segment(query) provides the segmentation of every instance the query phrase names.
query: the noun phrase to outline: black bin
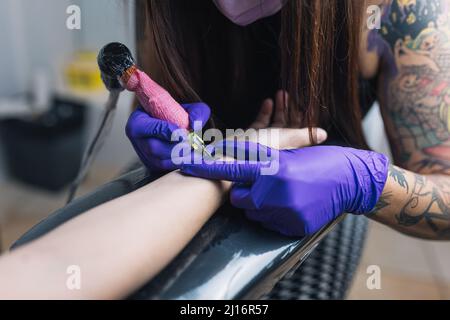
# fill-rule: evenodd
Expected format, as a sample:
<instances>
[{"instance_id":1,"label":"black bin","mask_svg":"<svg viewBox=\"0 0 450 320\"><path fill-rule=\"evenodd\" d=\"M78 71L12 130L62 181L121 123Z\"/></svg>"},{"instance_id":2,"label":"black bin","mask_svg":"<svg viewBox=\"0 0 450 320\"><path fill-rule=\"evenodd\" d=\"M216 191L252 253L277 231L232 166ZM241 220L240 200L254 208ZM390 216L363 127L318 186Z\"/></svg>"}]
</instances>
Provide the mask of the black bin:
<instances>
[{"instance_id":1,"label":"black bin","mask_svg":"<svg viewBox=\"0 0 450 320\"><path fill-rule=\"evenodd\" d=\"M10 176L22 182L41 188L53 191L57 191L68 185L76 176L80 165L84 144L84 127L86 106L76 102L55 98L49 111L33 119L9 119L0 122L0 134L3 146L7 168Z\"/></svg>"}]
</instances>

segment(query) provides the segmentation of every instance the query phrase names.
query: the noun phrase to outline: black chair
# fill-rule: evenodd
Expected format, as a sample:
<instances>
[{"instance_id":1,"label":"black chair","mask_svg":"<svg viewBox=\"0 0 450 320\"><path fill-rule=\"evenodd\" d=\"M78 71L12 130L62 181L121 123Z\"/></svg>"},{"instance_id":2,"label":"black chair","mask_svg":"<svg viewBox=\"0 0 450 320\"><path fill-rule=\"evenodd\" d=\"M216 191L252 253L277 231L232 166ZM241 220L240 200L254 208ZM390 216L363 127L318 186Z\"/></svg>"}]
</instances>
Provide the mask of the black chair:
<instances>
[{"instance_id":1,"label":"black chair","mask_svg":"<svg viewBox=\"0 0 450 320\"><path fill-rule=\"evenodd\" d=\"M343 216L313 236L301 239L288 238L264 229L257 224L248 221L240 211L226 204L211 218L194 238L174 260L156 277L128 298L135 299L329 299L343 299L350 284L362 250L367 223L364 217ZM139 167L111 182L61 208L27 232L13 245L12 249L39 237L80 214L105 202L133 191L158 178L143 167Z\"/></svg>"}]
</instances>

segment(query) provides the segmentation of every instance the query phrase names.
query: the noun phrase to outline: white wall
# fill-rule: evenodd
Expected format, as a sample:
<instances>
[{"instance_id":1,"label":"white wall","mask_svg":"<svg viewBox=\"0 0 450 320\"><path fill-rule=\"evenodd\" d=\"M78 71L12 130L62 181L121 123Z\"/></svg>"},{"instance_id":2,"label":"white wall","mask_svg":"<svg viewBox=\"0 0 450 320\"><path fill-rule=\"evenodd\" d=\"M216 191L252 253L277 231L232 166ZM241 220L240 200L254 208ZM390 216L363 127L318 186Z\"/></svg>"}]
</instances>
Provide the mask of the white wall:
<instances>
[{"instance_id":1,"label":"white wall","mask_svg":"<svg viewBox=\"0 0 450 320\"><path fill-rule=\"evenodd\" d=\"M109 41L121 41L134 50L133 1L120 0L0 0L0 69L2 75L9 75L0 77L0 96L12 95L26 91L32 70L36 68L43 68L58 72L59 65L76 49L84 49L97 50ZM81 11L81 30L70 30L66 28L67 7L72 4L80 5Z\"/></svg>"},{"instance_id":2,"label":"white wall","mask_svg":"<svg viewBox=\"0 0 450 320\"><path fill-rule=\"evenodd\" d=\"M53 72L62 58L73 51L74 35L80 31L66 29L65 22L67 17L66 10L70 0L1 0L0 5L0 37L1 41L0 52L0 69L13 77L11 82L8 77L0 77L0 96L26 92L32 71L37 68L47 69Z\"/></svg>"},{"instance_id":3,"label":"white wall","mask_svg":"<svg viewBox=\"0 0 450 320\"><path fill-rule=\"evenodd\" d=\"M133 1L125 0L0 0L0 75L0 98L20 94L27 92L33 70L38 69L46 69L49 74L61 73L61 66L75 50L97 50L107 43L113 41L123 42L133 50L134 44ZM131 100L129 97L122 97L116 120L109 139L106 143L99 159L109 165L120 165L128 161L134 155L124 133L124 128ZM81 30L70 30L66 28L67 7L73 4L80 6L81 10ZM92 108L91 116L88 120L92 130L97 121L102 109L98 108ZM5 171L2 165L2 152L0 147L0 183L5 177ZM53 85L58 80L54 76Z\"/></svg>"},{"instance_id":4,"label":"white wall","mask_svg":"<svg viewBox=\"0 0 450 320\"><path fill-rule=\"evenodd\" d=\"M0 45L0 69L2 75L8 75L8 77L4 76L0 77L0 96L17 92L19 85L17 82L17 77L15 73L15 65L18 64L13 50L11 49L11 45L13 45L14 34L10 32L10 26L12 25L13 17L12 15L14 10L12 7L13 2L11 0L8 0L0 2L0 43L3 45Z\"/></svg>"},{"instance_id":5,"label":"white wall","mask_svg":"<svg viewBox=\"0 0 450 320\"><path fill-rule=\"evenodd\" d=\"M98 51L106 43L118 41L124 43L132 50L134 50L134 24L133 20L134 10L134 1L126 0L76 0L72 2L80 6L82 13L82 32L78 33L76 40L77 46L87 49Z\"/></svg>"},{"instance_id":6,"label":"white wall","mask_svg":"<svg viewBox=\"0 0 450 320\"><path fill-rule=\"evenodd\" d=\"M382 153L386 155L392 159L391 151L389 145L388 139L385 130L384 124L380 110L379 104L375 103L365 118L363 123L363 127L367 141L368 145L375 151Z\"/></svg>"},{"instance_id":7,"label":"white wall","mask_svg":"<svg viewBox=\"0 0 450 320\"><path fill-rule=\"evenodd\" d=\"M44 69L50 74L55 72L61 57L73 50L73 40L74 32L65 28L66 10L70 0L1 0L0 5L0 68L1 72L0 83L0 98L22 94L27 91L33 70ZM6 173L3 165L2 152L0 148L0 181L5 179Z\"/></svg>"},{"instance_id":8,"label":"white wall","mask_svg":"<svg viewBox=\"0 0 450 320\"><path fill-rule=\"evenodd\" d=\"M0 77L0 97L10 93L15 92L18 88L17 80L14 74L14 54L7 45L0 45L0 69L2 75L9 75L9 77L4 76ZM12 43L12 34L8 32L12 17L11 12L7 7L10 1L0 2L0 43L5 44ZM5 178L6 174L4 169L2 150L0 145L0 184Z\"/></svg>"}]
</instances>

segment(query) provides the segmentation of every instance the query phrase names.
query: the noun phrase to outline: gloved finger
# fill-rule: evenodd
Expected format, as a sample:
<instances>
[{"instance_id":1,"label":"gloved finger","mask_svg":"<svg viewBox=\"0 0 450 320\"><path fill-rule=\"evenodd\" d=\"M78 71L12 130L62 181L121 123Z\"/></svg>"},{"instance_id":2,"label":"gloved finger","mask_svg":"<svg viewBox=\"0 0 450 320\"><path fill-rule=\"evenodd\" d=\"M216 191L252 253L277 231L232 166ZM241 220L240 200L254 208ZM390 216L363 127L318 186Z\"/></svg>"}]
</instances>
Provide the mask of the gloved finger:
<instances>
[{"instance_id":1,"label":"gloved finger","mask_svg":"<svg viewBox=\"0 0 450 320\"><path fill-rule=\"evenodd\" d=\"M150 156L141 152L137 151L136 151L141 161L145 166L151 170L156 171L172 171L178 169L177 165L173 163L171 159L159 159L153 156Z\"/></svg>"},{"instance_id":2,"label":"gloved finger","mask_svg":"<svg viewBox=\"0 0 450 320\"><path fill-rule=\"evenodd\" d=\"M195 129L195 125L194 127L195 122L200 122L202 128L205 126L209 119L211 115L211 111L208 105L207 105L203 103L194 103L190 104L186 104L182 105L188 113L189 115L190 127L194 129Z\"/></svg>"},{"instance_id":3,"label":"gloved finger","mask_svg":"<svg viewBox=\"0 0 450 320\"><path fill-rule=\"evenodd\" d=\"M212 163L203 161L199 164L193 163L186 163L181 166L181 172L182 172L188 175L215 180L224 180L236 182L251 183L255 181L259 177L260 173L261 163L257 162L252 163L239 161L227 162L214 162Z\"/></svg>"},{"instance_id":4,"label":"gloved finger","mask_svg":"<svg viewBox=\"0 0 450 320\"><path fill-rule=\"evenodd\" d=\"M142 108L139 108L130 115L126 127L126 134L130 139L155 137L164 140L171 141L172 134L175 130L180 129L174 124L161 120L152 117L145 112Z\"/></svg>"},{"instance_id":5,"label":"gloved finger","mask_svg":"<svg viewBox=\"0 0 450 320\"><path fill-rule=\"evenodd\" d=\"M256 143L246 140L240 140L243 138L239 137L238 139L234 139L230 140L229 139L220 141L212 145L211 146L210 152L215 155L219 155L223 156L227 158L233 158L237 160L244 161L270 161L272 154L272 149L264 145Z\"/></svg>"},{"instance_id":6,"label":"gloved finger","mask_svg":"<svg viewBox=\"0 0 450 320\"><path fill-rule=\"evenodd\" d=\"M176 144L176 142L170 143L172 142L167 142L157 138L150 138L146 139L141 139L140 143L142 144L146 144L146 147L149 153L149 154L158 159L162 160L166 160L171 159L173 146L174 147Z\"/></svg>"},{"instance_id":7,"label":"gloved finger","mask_svg":"<svg viewBox=\"0 0 450 320\"><path fill-rule=\"evenodd\" d=\"M148 163L147 159L140 149L141 148L137 145L135 141L131 140L130 140L133 147L136 153L143 164L147 167L148 167Z\"/></svg>"},{"instance_id":8,"label":"gloved finger","mask_svg":"<svg viewBox=\"0 0 450 320\"><path fill-rule=\"evenodd\" d=\"M131 141L134 149L140 160L147 168L153 171L168 171L175 170L176 166L172 164L170 160L164 160L164 161L155 157L147 152L143 146L138 143Z\"/></svg>"},{"instance_id":9,"label":"gloved finger","mask_svg":"<svg viewBox=\"0 0 450 320\"><path fill-rule=\"evenodd\" d=\"M147 157L148 161L149 167L155 169L163 171L172 171L178 169L178 166L171 160L173 159L159 159L155 157Z\"/></svg>"},{"instance_id":10,"label":"gloved finger","mask_svg":"<svg viewBox=\"0 0 450 320\"><path fill-rule=\"evenodd\" d=\"M249 212L254 210L256 207L251 194L251 188L252 187L247 184L237 183L235 183L232 188L230 194L230 201L233 206L237 208L244 209Z\"/></svg>"}]
</instances>

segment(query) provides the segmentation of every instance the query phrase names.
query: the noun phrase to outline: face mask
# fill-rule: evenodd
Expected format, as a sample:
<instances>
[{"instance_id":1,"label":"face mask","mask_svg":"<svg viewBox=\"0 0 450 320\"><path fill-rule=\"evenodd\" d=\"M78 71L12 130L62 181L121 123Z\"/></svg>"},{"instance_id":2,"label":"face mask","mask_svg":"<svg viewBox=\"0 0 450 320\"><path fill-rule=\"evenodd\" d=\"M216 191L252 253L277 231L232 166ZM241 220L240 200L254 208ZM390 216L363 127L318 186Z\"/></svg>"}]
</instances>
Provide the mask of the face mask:
<instances>
[{"instance_id":1,"label":"face mask","mask_svg":"<svg viewBox=\"0 0 450 320\"><path fill-rule=\"evenodd\" d=\"M218 9L229 19L236 24L242 26L248 25L258 20L275 14L280 11L286 1L287 0L213 0Z\"/></svg>"}]
</instances>

